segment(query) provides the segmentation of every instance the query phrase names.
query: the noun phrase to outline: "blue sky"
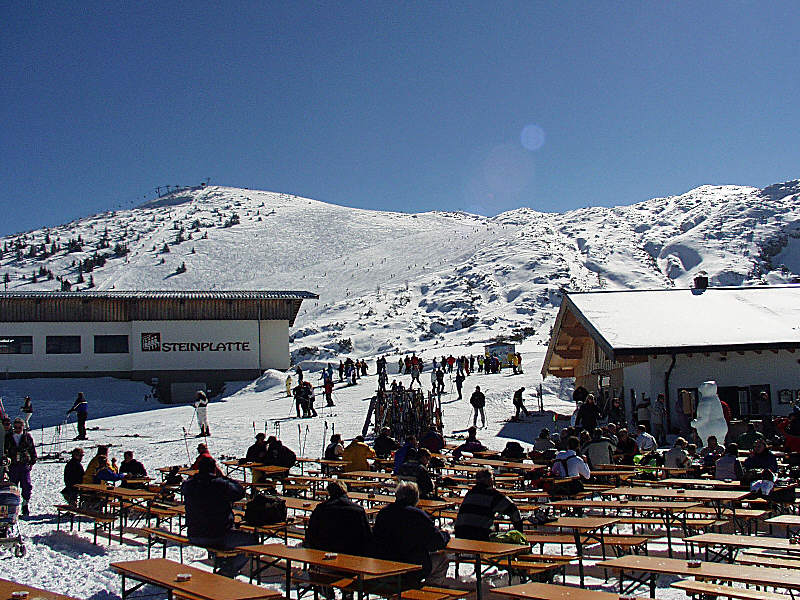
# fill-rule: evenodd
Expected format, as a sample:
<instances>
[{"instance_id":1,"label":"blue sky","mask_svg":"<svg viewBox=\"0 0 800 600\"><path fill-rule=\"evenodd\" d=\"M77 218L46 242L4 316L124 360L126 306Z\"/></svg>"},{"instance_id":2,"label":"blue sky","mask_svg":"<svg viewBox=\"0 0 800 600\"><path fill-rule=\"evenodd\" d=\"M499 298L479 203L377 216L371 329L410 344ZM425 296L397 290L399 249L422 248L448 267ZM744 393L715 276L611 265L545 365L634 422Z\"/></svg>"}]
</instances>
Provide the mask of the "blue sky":
<instances>
[{"instance_id":1,"label":"blue sky","mask_svg":"<svg viewBox=\"0 0 800 600\"><path fill-rule=\"evenodd\" d=\"M100 211L130 207L152 197L156 184L195 184L210 176L212 183L293 193L343 205L414 212L437 209L493 214L520 206L555 212L588 205L627 204L709 183L762 186L800 177L800 4L793 2L387 2L375 0L366 2L3 2L0 6L0 204L4 213L0 234L56 224Z\"/></svg>"}]
</instances>

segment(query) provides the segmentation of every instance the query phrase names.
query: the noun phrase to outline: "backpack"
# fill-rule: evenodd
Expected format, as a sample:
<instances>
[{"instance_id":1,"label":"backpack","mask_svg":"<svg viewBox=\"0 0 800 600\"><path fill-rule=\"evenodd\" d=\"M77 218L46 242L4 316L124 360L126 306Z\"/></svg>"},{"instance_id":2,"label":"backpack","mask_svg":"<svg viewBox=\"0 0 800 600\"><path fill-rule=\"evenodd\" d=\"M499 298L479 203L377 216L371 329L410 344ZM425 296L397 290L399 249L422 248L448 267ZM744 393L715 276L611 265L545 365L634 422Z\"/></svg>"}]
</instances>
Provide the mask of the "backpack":
<instances>
[{"instance_id":1,"label":"backpack","mask_svg":"<svg viewBox=\"0 0 800 600\"><path fill-rule=\"evenodd\" d=\"M244 520L248 525L258 526L269 525L285 521L287 517L287 511L286 502L282 499L275 496L260 493L256 495L246 504L244 514Z\"/></svg>"},{"instance_id":2,"label":"backpack","mask_svg":"<svg viewBox=\"0 0 800 600\"><path fill-rule=\"evenodd\" d=\"M552 481L547 491L549 495L558 497L573 496L584 491L585 487L580 476L573 478L569 478L568 472L568 460L575 457L571 456L566 459L555 459L553 464L557 463L561 464L563 470L565 475L563 479L559 481Z\"/></svg>"}]
</instances>

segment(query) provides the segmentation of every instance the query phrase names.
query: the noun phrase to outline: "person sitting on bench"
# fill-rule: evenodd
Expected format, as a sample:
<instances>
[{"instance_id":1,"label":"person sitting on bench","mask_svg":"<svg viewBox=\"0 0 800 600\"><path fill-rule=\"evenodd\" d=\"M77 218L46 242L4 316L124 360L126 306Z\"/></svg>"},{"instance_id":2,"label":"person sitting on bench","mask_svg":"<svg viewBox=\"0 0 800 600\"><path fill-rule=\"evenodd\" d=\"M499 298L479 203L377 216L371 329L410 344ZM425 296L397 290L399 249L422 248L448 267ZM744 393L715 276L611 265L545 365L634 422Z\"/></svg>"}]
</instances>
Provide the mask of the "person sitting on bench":
<instances>
[{"instance_id":1,"label":"person sitting on bench","mask_svg":"<svg viewBox=\"0 0 800 600\"><path fill-rule=\"evenodd\" d=\"M245 497L245 490L240 484L226 477L218 475L216 462L210 457L200 457L197 462L198 473L181 484L185 505L186 524L190 543L211 549L228 550L241 546L258 543L255 535L234 529L233 503ZM229 577L235 577L248 560L244 553L219 560L219 573Z\"/></svg>"}]
</instances>

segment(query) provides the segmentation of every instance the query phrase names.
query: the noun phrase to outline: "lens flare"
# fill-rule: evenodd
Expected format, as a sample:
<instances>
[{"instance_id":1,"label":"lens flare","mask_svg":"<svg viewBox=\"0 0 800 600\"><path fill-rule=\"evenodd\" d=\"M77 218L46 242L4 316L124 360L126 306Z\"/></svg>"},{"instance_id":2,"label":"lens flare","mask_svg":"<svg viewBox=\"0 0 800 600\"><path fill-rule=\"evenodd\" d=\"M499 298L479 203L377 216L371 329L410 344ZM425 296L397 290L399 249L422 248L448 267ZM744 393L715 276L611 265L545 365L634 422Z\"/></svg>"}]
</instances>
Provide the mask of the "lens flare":
<instances>
[{"instance_id":1,"label":"lens flare","mask_svg":"<svg viewBox=\"0 0 800 600\"><path fill-rule=\"evenodd\" d=\"M523 127L520 137L522 146L528 150L533 151L537 151L542 148L545 142L545 133L542 128L535 124L530 124Z\"/></svg>"}]
</instances>

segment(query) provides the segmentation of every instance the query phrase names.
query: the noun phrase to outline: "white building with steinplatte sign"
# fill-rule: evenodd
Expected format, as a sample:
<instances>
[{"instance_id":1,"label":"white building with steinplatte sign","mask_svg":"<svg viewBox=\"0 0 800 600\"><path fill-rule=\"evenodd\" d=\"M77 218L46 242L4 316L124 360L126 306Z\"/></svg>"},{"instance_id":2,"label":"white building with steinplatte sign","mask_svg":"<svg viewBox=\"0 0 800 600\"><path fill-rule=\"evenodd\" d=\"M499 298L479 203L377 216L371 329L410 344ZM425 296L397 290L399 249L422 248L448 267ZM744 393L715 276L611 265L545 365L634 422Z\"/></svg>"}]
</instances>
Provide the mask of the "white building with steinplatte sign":
<instances>
[{"instance_id":1,"label":"white building with steinplatte sign","mask_svg":"<svg viewBox=\"0 0 800 600\"><path fill-rule=\"evenodd\" d=\"M162 400L181 399L197 389L218 389L227 381L245 380L257 377L266 369L285 369L290 367L288 333L303 300L319 298L308 292L262 291L144 291L109 291L105 292L0 292L0 378L109 376L143 381L157 386Z\"/></svg>"},{"instance_id":2,"label":"white building with steinplatte sign","mask_svg":"<svg viewBox=\"0 0 800 600\"><path fill-rule=\"evenodd\" d=\"M728 403L734 417L754 417L789 414L793 403L800 402L800 285L708 288L705 278L697 278L693 289L640 290L564 293L542 369L542 376L575 377L575 385L600 394L603 401L611 397L622 398L630 419L635 404L664 392L670 411L670 421L674 425L679 417L677 406L678 392L683 389L695 396L702 381L716 380L720 398ZM759 394L767 392L768 402L762 402Z\"/></svg>"}]
</instances>

